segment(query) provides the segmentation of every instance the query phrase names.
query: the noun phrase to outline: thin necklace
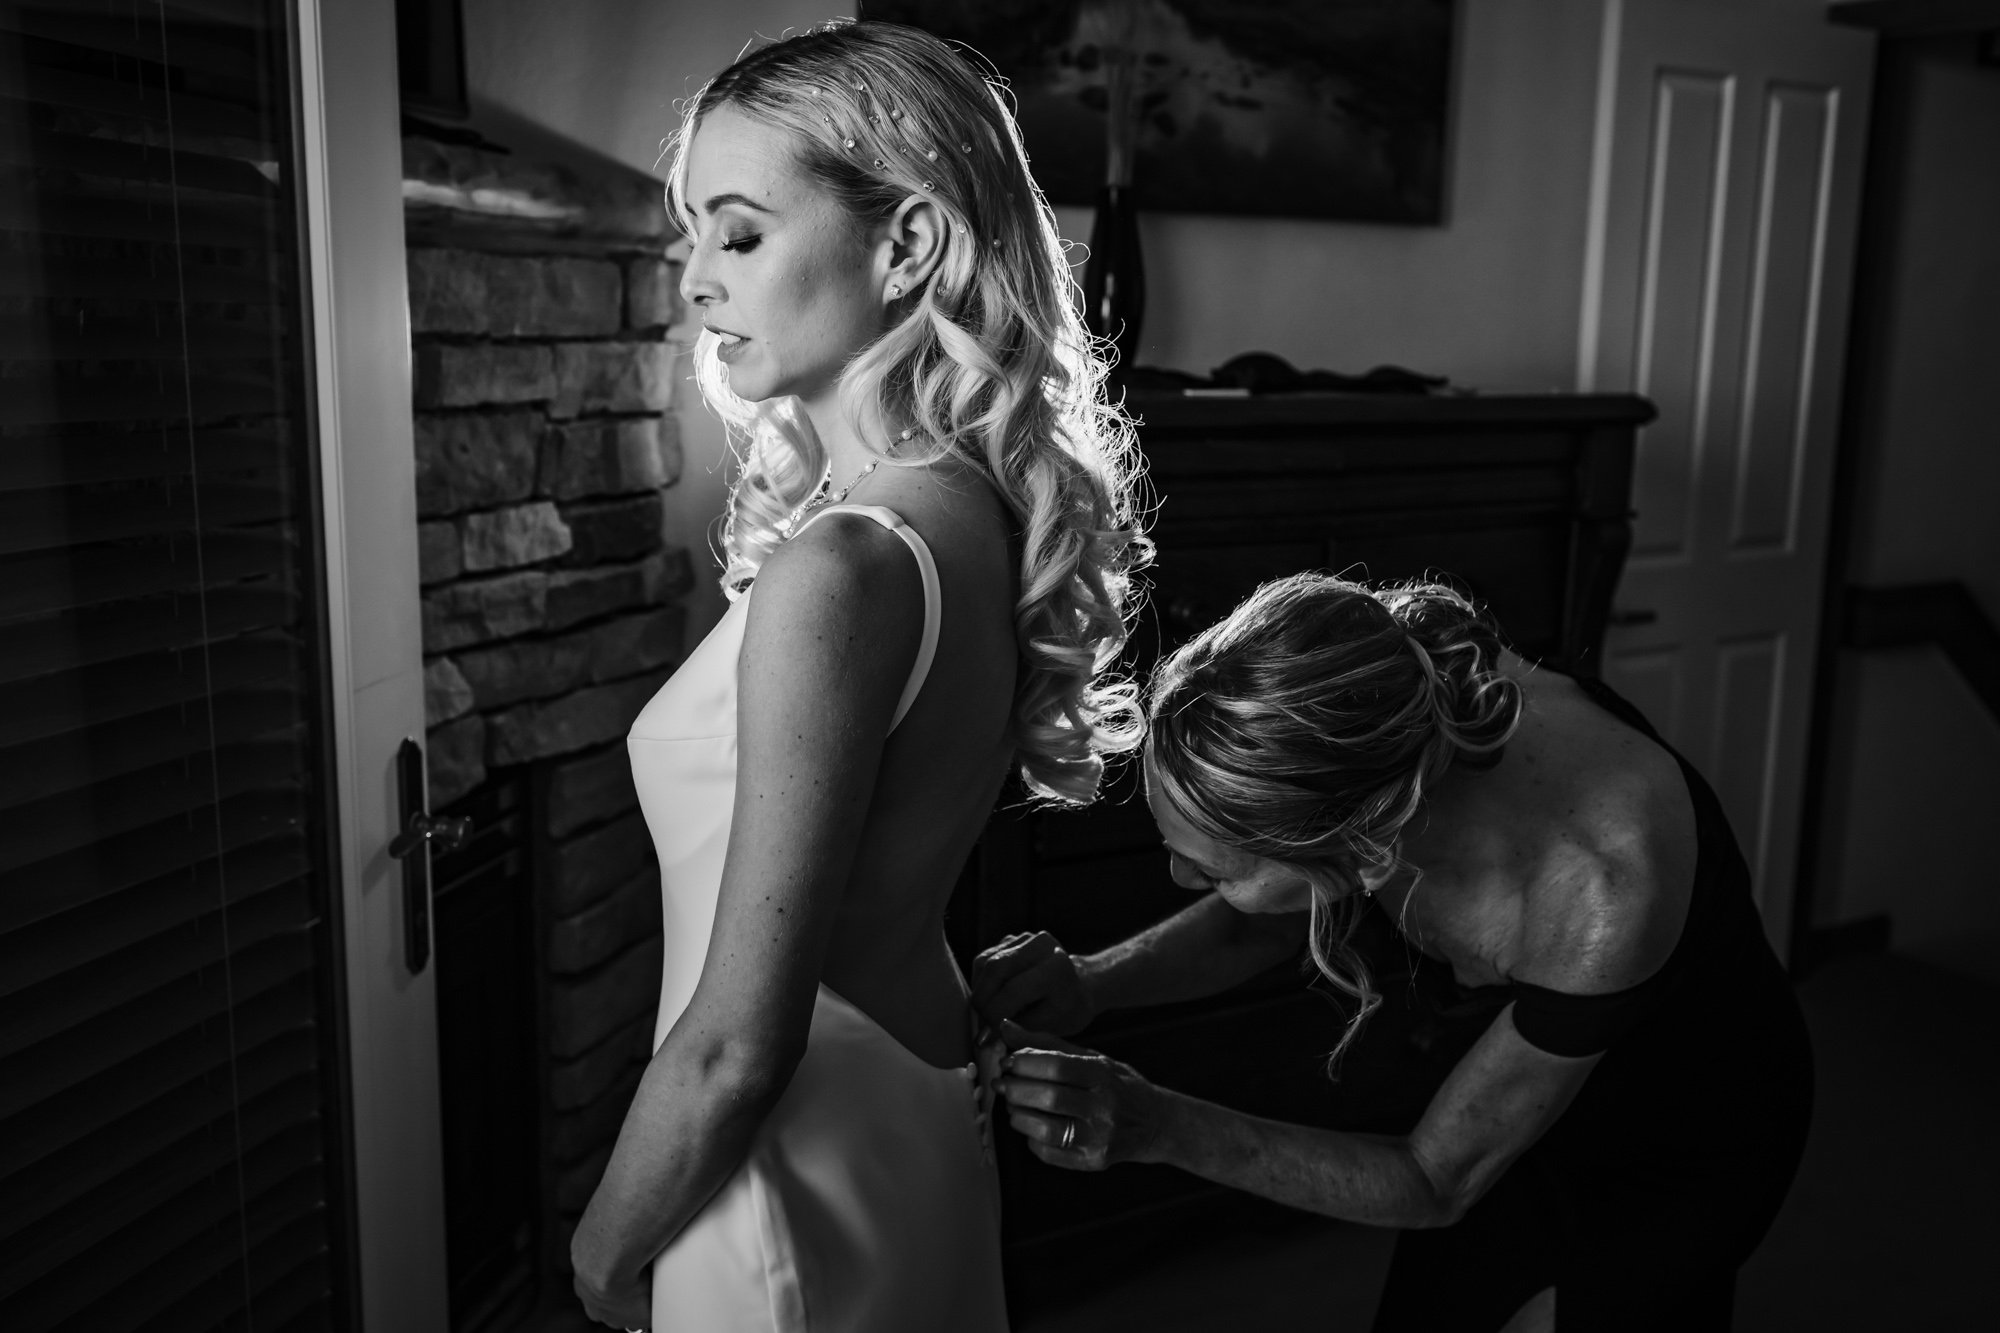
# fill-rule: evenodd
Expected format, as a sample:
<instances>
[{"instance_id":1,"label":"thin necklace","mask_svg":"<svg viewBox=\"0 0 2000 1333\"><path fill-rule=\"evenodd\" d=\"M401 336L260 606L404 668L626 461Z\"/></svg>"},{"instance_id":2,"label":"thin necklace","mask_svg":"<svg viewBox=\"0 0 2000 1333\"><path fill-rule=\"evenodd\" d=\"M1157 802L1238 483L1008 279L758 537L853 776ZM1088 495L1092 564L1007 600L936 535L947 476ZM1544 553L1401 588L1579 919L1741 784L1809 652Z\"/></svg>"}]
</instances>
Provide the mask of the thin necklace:
<instances>
[{"instance_id":1,"label":"thin necklace","mask_svg":"<svg viewBox=\"0 0 2000 1333\"><path fill-rule=\"evenodd\" d=\"M858 475L837 493L829 496L828 489L831 484L831 465L829 460L826 471L812 494L780 525L781 533L787 538L794 533L803 517L816 508L836 506L843 502L855 487L877 469L880 463L878 459L869 462Z\"/></svg>"}]
</instances>

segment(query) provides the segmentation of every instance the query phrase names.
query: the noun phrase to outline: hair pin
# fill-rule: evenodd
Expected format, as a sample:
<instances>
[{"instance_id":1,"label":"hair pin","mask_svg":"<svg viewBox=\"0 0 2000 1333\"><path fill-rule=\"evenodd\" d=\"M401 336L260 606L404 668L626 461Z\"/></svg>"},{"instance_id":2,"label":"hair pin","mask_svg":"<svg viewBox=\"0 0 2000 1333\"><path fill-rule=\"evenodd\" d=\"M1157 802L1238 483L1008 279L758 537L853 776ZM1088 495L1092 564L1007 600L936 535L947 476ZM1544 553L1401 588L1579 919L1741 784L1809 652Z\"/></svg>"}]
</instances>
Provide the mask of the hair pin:
<instances>
[{"instance_id":1,"label":"hair pin","mask_svg":"<svg viewBox=\"0 0 2000 1333\"><path fill-rule=\"evenodd\" d=\"M892 120L900 120L904 114L901 108L892 108L890 114Z\"/></svg>"},{"instance_id":2,"label":"hair pin","mask_svg":"<svg viewBox=\"0 0 2000 1333\"><path fill-rule=\"evenodd\" d=\"M929 191L934 189L934 182L927 179L922 182L922 188Z\"/></svg>"},{"instance_id":3,"label":"hair pin","mask_svg":"<svg viewBox=\"0 0 2000 1333\"><path fill-rule=\"evenodd\" d=\"M968 142L966 142L961 145L963 152L970 153L972 150L972 145Z\"/></svg>"},{"instance_id":4,"label":"hair pin","mask_svg":"<svg viewBox=\"0 0 2000 1333\"><path fill-rule=\"evenodd\" d=\"M934 162L937 160L937 153L935 149L931 149L926 152L927 160Z\"/></svg>"},{"instance_id":5,"label":"hair pin","mask_svg":"<svg viewBox=\"0 0 2000 1333\"><path fill-rule=\"evenodd\" d=\"M844 138L844 147L850 150L854 148L856 142L852 137Z\"/></svg>"}]
</instances>

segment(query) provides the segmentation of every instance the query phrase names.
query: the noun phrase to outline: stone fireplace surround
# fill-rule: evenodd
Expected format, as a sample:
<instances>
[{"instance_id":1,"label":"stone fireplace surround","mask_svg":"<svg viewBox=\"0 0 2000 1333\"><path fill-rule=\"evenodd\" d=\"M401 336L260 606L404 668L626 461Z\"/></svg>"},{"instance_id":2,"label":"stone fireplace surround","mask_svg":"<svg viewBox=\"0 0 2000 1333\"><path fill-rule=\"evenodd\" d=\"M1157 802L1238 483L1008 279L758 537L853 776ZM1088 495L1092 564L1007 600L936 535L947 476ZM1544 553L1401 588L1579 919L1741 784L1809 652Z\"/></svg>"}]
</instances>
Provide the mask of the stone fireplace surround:
<instances>
[{"instance_id":1,"label":"stone fireplace surround","mask_svg":"<svg viewBox=\"0 0 2000 1333\"><path fill-rule=\"evenodd\" d=\"M690 558L663 539L664 497L681 472L667 328L677 316L678 267L664 255L671 237L658 180L620 165L514 154L469 134L407 137L404 148L426 700L432 809L471 809L505 783L535 792L529 807L534 930L540 1047L539 1285L544 1315L568 1307L568 1238L597 1180L650 1050L660 961L658 880L622 743L631 720L680 659ZM516 1327L518 1300L475 1326Z\"/></svg>"}]
</instances>

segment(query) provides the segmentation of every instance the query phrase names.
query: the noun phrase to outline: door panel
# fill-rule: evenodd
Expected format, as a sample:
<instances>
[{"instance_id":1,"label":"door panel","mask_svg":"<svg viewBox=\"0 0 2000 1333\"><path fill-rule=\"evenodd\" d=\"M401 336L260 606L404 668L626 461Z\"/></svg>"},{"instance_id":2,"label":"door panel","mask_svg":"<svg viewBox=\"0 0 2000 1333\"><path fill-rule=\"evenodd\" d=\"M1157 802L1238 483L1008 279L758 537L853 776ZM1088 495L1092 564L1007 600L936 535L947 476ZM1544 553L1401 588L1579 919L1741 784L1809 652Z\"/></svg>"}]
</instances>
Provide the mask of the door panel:
<instances>
[{"instance_id":1,"label":"door panel","mask_svg":"<svg viewBox=\"0 0 2000 1333\"><path fill-rule=\"evenodd\" d=\"M1635 461L1635 490L1650 502L1639 508L1634 525L1634 558L1684 558L1692 537L1694 490L1709 414L1717 265L1723 249L1719 232L1728 185L1727 157L1734 103L1732 80L1723 76L1664 69L1654 85L1652 164L1634 385L1661 409L1659 419L1640 430Z\"/></svg>"},{"instance_id":2,"label":"door panel","mask_svg":"<svg viewBox=\"0 0 2000 1333\"><path fill-rule=\"evenodd\" d=\"M1717 646L1715 665L1714 733L1709 744L1706 771L1729 818L1755 881L1768 864L1771 802L1776 775L1774 763L1783 681L1784 637L1758 636Z\"/></svg>"},{"instance_id":3,"label":"door panel","mask_svg":"<svg viewBox=\"0 0 2000 1333\"><path fill-rule=\"evenodd\" d=\"M1642 435L1635 477L1636 543L1616 600L1633 617L1608 635L1605 671L1721 791L1751 864L1768 934L1781 951L1786 940L1833 455L1874 38L1827 24L1817 12L1694 0L1614 0L1607 14L1597 199L1590 250L1602 269L1585 308L1578 379L1585 390L1631 387L1655 399L1661 417Z\"/></svg>"},{"instance_id":4,"label":"door panel","mask_svg":"<svg viewBox=\"0 0 2000 1333\"><path fill-rule=\"evenodd\" d=\"M332 809L328 611L317 526L309 300L303 286L290 29L283 0L248 0L201 11L138 0L122 6L0 6L0 1329L337 1327L351 1323L353 1288L337 835Z\"/></svg>"},{"instance_id":5,"label":"door panel","mask_svg":"<svg viewBox=\"0 0 2000 1333\"><path fill-rule=\"evenodd\" d=\"M1793 547L1803 471L1808 459L1815 366L1812 346L1816 313L1824 297L1824 252L1839 90L1774 83L1765 102L1766 143L1760 173L1741 420L1730 545L1732 553Z\"/></svg>"}]
</instances>

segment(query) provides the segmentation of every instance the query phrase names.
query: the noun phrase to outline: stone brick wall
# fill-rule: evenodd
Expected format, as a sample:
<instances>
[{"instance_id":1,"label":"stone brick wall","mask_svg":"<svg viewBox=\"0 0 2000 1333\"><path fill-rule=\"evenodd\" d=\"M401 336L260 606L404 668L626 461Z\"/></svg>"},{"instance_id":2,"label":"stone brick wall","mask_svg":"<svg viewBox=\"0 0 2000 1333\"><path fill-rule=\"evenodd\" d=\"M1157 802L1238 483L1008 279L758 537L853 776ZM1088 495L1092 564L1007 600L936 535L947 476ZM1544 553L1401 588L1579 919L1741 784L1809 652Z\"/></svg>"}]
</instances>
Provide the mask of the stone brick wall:
<instances>
[{"instance_id":1,"label":"stone brick wall","mask_svg":"<svg viewBox=\"0 0 2000 1333\"><path fill-rule=\"evenodd\" d=\"M498 778L530 773L539 970L542 1025L543 1259L552 1290L566 1294L568 1237L600 1174L650 1048L660 965L658 880L622 743L631 720L679 661L688 554L663 543L663 499L681 471L666 328L676 317L678 270L662 256L669 232L657 181L522 161L501 149L411 139L404 145L426 694L432 808L445 809Z\"/></svg>"}]
</instances>

